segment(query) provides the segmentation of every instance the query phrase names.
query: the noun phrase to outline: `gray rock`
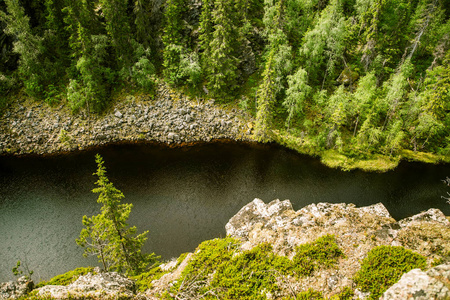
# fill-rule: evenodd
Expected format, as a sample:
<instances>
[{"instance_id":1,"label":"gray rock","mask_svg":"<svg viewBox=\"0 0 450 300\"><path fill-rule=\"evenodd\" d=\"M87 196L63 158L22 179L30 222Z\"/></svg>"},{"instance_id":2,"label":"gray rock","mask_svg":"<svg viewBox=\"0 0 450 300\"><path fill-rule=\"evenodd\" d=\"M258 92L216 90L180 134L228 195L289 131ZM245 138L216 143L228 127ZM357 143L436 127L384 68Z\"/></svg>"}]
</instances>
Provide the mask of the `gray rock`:
<instances>
[{"instance_id":1,"label":"gray rock","mask_svg":"<svg viewBox=\"0 0 450 300\"><path fill-rule=\"evenodd\" d=\"M28 279L26 276L22 276L16 281L12 281L0 284L0 298L1 300L5 299L17 299L25 296L32 290L34 285L32 280Z\"/></svg>"},{"instance_id":2,"label":"gray rock","mask_svg":"<svg viewBox=\"0 0 450 300\"><path fill-rule=\"evenodd\" d=\"M172 141L176 141L179 140L179 135L175 133L171 132L168 134L168 139Z\"/></svg>"},{"instance_id":3,"label":"gray rock","mask_svg":"<svg viewBox=\"0 0 450 300\"><path fill-rule=\"evenodd\" d=\"M272 201L268 204L265 204L261 199L255 199L245 206L234 216L233 216L225 226L227 235L244 238L246 238L249 230L257 223L266 223L271 217L277 215L281 215L285 211L289 210L293 210L291 202L288 200L281 201L278 199Z\"/></svg>"},{"instance_id":4,"label":"gray rock","mask_svg":"<svg viewBox=\"0 0 450 300\"><path fill-rule=\"evenodd\" d=\"M409 299L421 300L438 299L450 299L450 291L440 279L446 279L447 284L449 283L450 269L450 264L441 265L434 268L425 273L419 269L415 269L403 275L399 281L388 289L382 296L380 299L387 300L396 299L400 300Z\"/></svg>"},{"instance_id":5,"label":"gray rock","mask_svg":"<svg viewBox=\"0 0 450 300\"><path fill-rule=\"evenodd\" d=\"M57 299L68 299L89 297L105 299L109 299L130 298L134 296L135 292L135 285L133 281L115 272L109 273L102 273L94 275L91 273L80 277L73 283L67 286L57 286L53 285L45 286L36 290L38 296L45 297L51 297Z\"/></svg>"},{"instance_id":6,"label":"gray rock","mask_svg":"<svg viewBox=\"0 0 450 300\"><path fill-rule=\"evenodd\" d=\"M122 114L120 111L117 111L113 114L118 118L122 118L123 115Z\"/></svg>"},{"instance_id":7,"label":"gray rock","mask_svg":"<svg viewBox=\"0 0 450 300\"><path fill-rule=\"evenodd\" d=\"M432 208L431 209L408 218L406 218L398 222L401 227L407 227L412 224L419 221L436 222L441 224L445 226L449 226L450 228L450 221L446 219L445 215L438 209Z\"/></svg>"}]
</instances>

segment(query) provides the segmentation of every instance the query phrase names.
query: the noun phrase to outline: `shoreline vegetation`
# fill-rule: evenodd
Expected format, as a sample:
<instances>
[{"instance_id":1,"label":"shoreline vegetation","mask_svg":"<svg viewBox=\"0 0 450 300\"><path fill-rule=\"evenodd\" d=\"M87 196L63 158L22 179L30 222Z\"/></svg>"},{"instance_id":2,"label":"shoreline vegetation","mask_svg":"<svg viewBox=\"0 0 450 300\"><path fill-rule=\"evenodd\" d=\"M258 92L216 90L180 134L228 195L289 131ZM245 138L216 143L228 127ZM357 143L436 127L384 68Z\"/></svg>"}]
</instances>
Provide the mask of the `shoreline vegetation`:
<instances>
[{"instance_id":1,"label":"shoreline vegetation","mask_svg":"<svg viewBox=\"0 0 450 300\"><path fill-rule=\"evenodd\" d=\"M435 164L444 163L450 163L450 155L442 155L405 149L400 150L396 156L385 155L377 153L367 154L362 157L351 157L334 149L319 149L306 137L299 137L282 127L270 130L266 140L262 142L258 141L254 135L255 120L249 112L243 111L237 106L230 103L224 105L201 99L192 100L181 92L170 88L162 84L161 92L152 95L140 94L126 94L118 96L112 103L111 107L99 114L95 114L90 116L73 114L66 108L51 106L39 102L24 95L11 103L2 111L3 115L0 119L0 126L7 140L15 136L10 133L15 130L9 127L13 122L21 123L31 111L42 118L42 123L53 123L51 119L46 120L48 111L56 110L60 119L68 118L73 121L78 120L86 126L86 131L91 133L85 138L83 145L72 146L72 132L61 129L58 134L55 144L49 151L40 151L35 142L30 142L26 151L17 148L13 149L4 144L0 151L0 155L59 155L76 151L81 151L109 144L126 143L146 143L164 147L188 147L211 142L237 142L248 143L273 144L288 148L300 154L318 158L325 165L331 168L336 168L346 171L357 169L370 172L385 172L395 169L401 161L410 161ZM180 140L166 139L162 136L146 134L135 132L125 135L121 135L120 125L124 123L117 124L117 133L111 132L111 136L107 139L97 139L97 133L95 127L95 122L109 117L115 119L115 114L118 110L123 115L137 106L142 106L142 111L147 107L150 111L158 101L168 101L174 106L169 108L167 112L170 117L170 109L176 114L178 107L187 106L193 107L205 104L211 108L213 116L217 111L241 119L237 130L230 134L223 132L214 132L214 127L218 124L211 124L212 131L203 136L190 136L190 132L185 133L186 141L181 135ZM34 129L35 139L39 141L41 133L39 127ZM158 120L147 120L153 124ZM206 118L211 117L206 113ZM27 131L22 126L22 131ZM166 132L171 130L162 129Z\"/></svg>"},{"instance_id":2,"label":"shoreline vegetation","mask_svg":"<svg viewBox=\"0 0 450 300\"><path fill-rule=\"evenodd\" d=\"M401 159L433 163L450 162L450 0L431 1L427 0L332 0L328 1L272 0L168 0L162 1L140 0L115 0L73 1L63 0L27 1L5 0L0 3L0 107L4 110L19 99L34 101L36 112L47 118L51 124L42 124L33 117L33 111L23 110L33 127L41 127L41 140L34 141L32 133L22 140L25 149L14 143L6 145L3 153L28 153L27 144L32 143L62 143L60 149L38 149L43 153L76 149L123 140L155 140L166 143L188 142L207 141L218 138L277 143L299 152L320 157L324 164L348 170L356 168L374 171L384 171L394 168ZM173 109L165 100L157 116L148 108L146 116L135 110L127 116L117 108L141 98L148 102L161 100L160 85L169 86L174 100L181 94L185 107L177 107L180 114L161 119L164 110ZM64 111L64 118L74 123L94 122L112 115L122 120L113 130L123 131L112 136L109 124L103 124L88 143L70 144L73 125L50 117L55 112ZM22 139L23 131L13 116L3 113L2 120L9 125L2 128L3 135L11 134L18 139ZM207 115L191 110L193 102L210 109ZM208 124L193 125L192 119L201 122L206 116ZM58 129L57 137L53 132L52 125ZM136 120L144 130L137 130ZM231 114L224 113L228 109L235 111ZM52 137L46 134L51 129Z\"/></svg>"}]
</instances>

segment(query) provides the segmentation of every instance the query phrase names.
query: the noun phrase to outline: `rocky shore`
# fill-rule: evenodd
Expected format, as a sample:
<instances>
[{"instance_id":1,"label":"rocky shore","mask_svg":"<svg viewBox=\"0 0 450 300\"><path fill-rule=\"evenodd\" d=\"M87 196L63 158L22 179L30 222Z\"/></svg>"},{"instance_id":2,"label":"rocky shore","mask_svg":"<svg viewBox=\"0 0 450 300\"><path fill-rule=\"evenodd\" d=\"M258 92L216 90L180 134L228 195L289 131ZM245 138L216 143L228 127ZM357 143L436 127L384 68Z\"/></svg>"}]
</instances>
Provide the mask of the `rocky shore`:
<instances>
[{"instance_id":1,"label":"rocky shore","mask_svg":"<svg viewBox=\"0 0 450 300\"><path fill-rule=\"evenodd\" d=\"M46 154L78 150L93 146L98 146L110 143L144 141L165 143L172 145L181 145L199 142L207 142L218 139L225 139L237 141L252 141L252 118L245 113L235 108L231 109L221 108L212 101L192 100L181 94L170 90L167 86L160 84L153 99L148 96L127 96L126 100L114 105L102 115L88 114L84 112L74 116L65 105L50 107L46 104L34 102L32 100L18 101L10 106L0 118L0 154Z\"/></svg>"},{"instance_id":2,"label":"rocky shore","mask_svg":"<svg viewBox=\"0 0 450 300\"><path fill-rule=\"evenodd\" d=\"M275 273L278 295L261 291L262 299L295 299L291 297L312 289L322 292L324 297L336 297L331 299L372 299L370 293L360 290L355 282L355 275L362 267L362 263L372 249L381 246L403 247L425 257L427 266L424 270L414 269L404 273L400 280L383 293L380 299L450 299L450 223L440 210L432 209L399 221L394 220L384 206L380 203L366 207L357 208L352 204L339 204L321 203L309 205L295 212L289 200L275 200L267 204L256 198L240 210L226 225L227 236L240 241L232 257L239 257L265 243L270 244L273 253L292 260L296 247L310 243L322 236L332 235L342 254L333 267L315 269L312 273L306 276L285 276ZM149 299L201 299L213 281L214 273L219 269L213 268L214 272L206 276L206 280L188 281L190 264L206 254L199 247L195 252L181 256L178 260L161 265L153 274L161 274L156 277L149 276L145 290L136 288L138 283L116 273L104 273L97 271L80 277L67 286L49 285L31 291L33 284L22 278L16 283L12 282L1 284L0 289L0 299L15 299L28 293L31 299L73 299ZM345 298L341 298L342 292L350 289L353 294ZM217 256L211 258L217 262Z\"/></svg>"}]
</instances>

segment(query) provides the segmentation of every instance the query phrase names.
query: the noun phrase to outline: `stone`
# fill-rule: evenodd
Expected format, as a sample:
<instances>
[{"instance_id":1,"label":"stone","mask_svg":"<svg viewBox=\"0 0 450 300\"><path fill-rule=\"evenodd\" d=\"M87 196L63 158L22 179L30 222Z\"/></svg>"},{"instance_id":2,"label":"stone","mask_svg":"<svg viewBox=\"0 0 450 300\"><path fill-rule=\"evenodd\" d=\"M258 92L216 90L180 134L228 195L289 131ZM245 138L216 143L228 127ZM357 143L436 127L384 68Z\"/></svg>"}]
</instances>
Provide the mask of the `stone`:
<instances>
[{"instance_id":1,"label":"stone","mask_svg":"<svg viewBox=\"0 0 450 300\"><path fill-rule=\"evenodd\" d=\"M245 206L234 216L228 222L225 227L227 235L244 238L248 236L250 230L255 224L268 221L271 217L275 215L279 215L283 212L287 210L293 210L292 205L289 200L280 201L279 199L274 200L266 205L262 200L258 199L254 199L253 201Z\"/></svg>"},{"instance_id":2,"label":"stone","mask_svg":"<svg viewBox=\"0 0 450 300\"><path fill-rule=\"evenodd\" d=\"M410 225L421 221L430 222L436 222L441 224L445 226L449 226L450 228L450 222L445 216L439 209L431 208L431 209L408 218L406 218L398 222L401 227L406 227L410 226Z\"/></svg>"},{"instance_id":3,"label":"stone","mask_svg":"<svg viewBox=\"0 0 450 300\"><path fill-rule=\"evenodd\" d=\"M169 135L167 136L169 140L174 141L180 140L179 139L179 135L175 133L171 132L167 134Z\"/></svg>"},{"instance_id":4,"label":"stone","mask_svg":"<svg viewBox=\"0 0 450 300\"><path fill-rule=\"evenodd\" d=\"M62 299L85 298L89 297L105 299L115 299L127 297L130 298L135 295L135 285L133 281L115 272L104 273L96 274L88 273L87 275L81 276L74 282L66 286L62 286L50 285L37 289L37 295L43 297L51 297L57 299Z\"/></svg>"},{"instance_id":5,"label":"stone","mask_svg":"<svg viewBox=\"0 0 450 300\"><path fill-rule=\"evenodd\" d=\"M122 114L120 111L115 111L114 115L118 118L122 118L123 115Z\"/></svg>"},{"instance_id":6,"label":"stone","mask_svg":"<svg viewBox=\"0 0 450 300\"><path fill-rule=\"evenodd\" d=\"M19 278L18 277L17 281L13 281L2 283L0 285L0 300L13 299L17 299L25 296L32 290L34 285L33 281L26 277L27 276L23 276Z\"/></svg>"},{"instance_id":7,"label":"stone","mask_svg":"<svg viewBox=\"0 0 450 300\"><path fill-rule=\"evenodd\" d=\"M444 278L448 283L450 272L450 264L435 267L427 272L424 272L419 269L414 269L403 275L399 281L392 286L384 293L380 299L385 300L392 300L396 299L400 300L413 299L418 300L441 299L450 299L450 291L443 282L436 278Z\"/></svg>"}]
</instances>

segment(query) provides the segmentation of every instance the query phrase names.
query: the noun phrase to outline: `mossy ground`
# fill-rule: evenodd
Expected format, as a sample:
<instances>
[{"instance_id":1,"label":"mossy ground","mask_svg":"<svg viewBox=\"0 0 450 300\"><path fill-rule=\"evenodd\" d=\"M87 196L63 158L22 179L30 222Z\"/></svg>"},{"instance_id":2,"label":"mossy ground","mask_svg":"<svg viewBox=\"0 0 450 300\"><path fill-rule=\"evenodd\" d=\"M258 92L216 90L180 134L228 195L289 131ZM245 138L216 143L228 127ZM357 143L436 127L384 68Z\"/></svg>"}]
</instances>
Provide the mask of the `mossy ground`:
<instances>
[{"instance_id":1,"label":"mossy ground","mask_svg":"<svg viewBox=\"0 0 450 300\"><path fill-rule=\"evenodd\" d=\"M321 149L312 141L307 137L300 137L286 131L277 129L272 131L272 137L274 142L303 154L319 157L322 163L327 166L333 168L338 168L347 171L355 169L359 169L364 171L379 172L386 172L395 169L402 160L413 161L436 164L441 162L450 163L450 156L446 156L422 152L416 152L405 149L401 150L396 156L392 156L379 154L372 154L368 153L361 157L351 157L344 154L335 149Z\"/></svg>"},{"instance_id":2,"label":"mossy ground","mask_svg":"<svg viewBox=\"0 0 450 300\"><path fill-rule=\"evenodd\" d=\"M370 299L378 299L386 290L400 279L403 274L408 272L413 269L418 268L425 269L426 265L426 258L423 256L402 247L390 246L379 246L372 249L367 256L362 262L360 271L355 275L354 280L357 286L364 292L370 292Z\"/></svg>"},{"instance_id":3,"label":"mossy ground","mask_svg":"<svg viewBox=\"0 0 450 300\"><path fill-rule=\"evenodd\" d=\"M285 295L287 289L282 283L282 277L292 276L298 278L312 275L315 270L323 268L332 268L344 255L337 245L334 236L327 235L319 238L314 242L301 245L295 249L296 253L292 259L274 254L271 245L264 243L257 246L250 250L241 252L239 248L240 242L234 238L216 239L202 243L198 248L194 256L184 271L181 277L164 296L167 299L179 298L228 299L267 299L273 296L278 297Z\"/></svg>"}]
</instances>

